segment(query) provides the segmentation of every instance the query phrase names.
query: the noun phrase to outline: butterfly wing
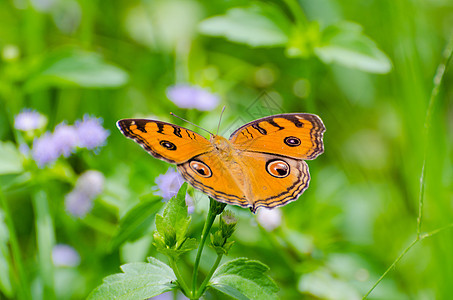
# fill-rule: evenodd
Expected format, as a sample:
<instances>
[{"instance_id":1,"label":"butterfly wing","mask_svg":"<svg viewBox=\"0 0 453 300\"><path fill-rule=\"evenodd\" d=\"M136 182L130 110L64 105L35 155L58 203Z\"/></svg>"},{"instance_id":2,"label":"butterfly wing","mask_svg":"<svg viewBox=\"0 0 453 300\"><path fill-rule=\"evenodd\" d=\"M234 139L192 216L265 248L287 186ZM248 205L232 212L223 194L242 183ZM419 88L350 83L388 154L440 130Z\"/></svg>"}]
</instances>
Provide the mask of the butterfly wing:
<instances>
[{"instance_id":1,"label":"butterfly wing","mask_svg":"<svg viewBox=\"0 0 453 300\"><path fill-rule=\"evenodd\" d=\"M214 152L208 152L195 157L187 162L177 165L178 169L184 179L194 187L211 197L221 202L246 207L250 205L246 195L243 190L244 182L246 178L244 171L239 164L228 162L224 160Z\"/></svg>"},{"instance_id":2,"label":"butterfly wing","mask_svg":"<svg viewBox=\"0 0 453 300\"><path fill-rule=\"evenodd\" d=\"M155 157L166 161L172 163L178 164L183 163L195 156L211 151L213 147L209 141L202 136L188 129L172 124L154 120L142 119L122 119L117 122L117 126L124 135L140 144L145 150Z\"/></svg>"},{"instance_id":3,"label":"butterfly wing","mask_svg":"<svg viewBox=\"0 0 453 300\"><path fill-rule=\"evenodd\" d=\"M254 212L260 207L272 208L284 205L289 202L297 199L308 186L310 178L307 165L304 161L265 153L244 152L228 161L221 159L213 152L200 155L185 163L178 165L178 169L182 175L190 184L218 201L249 208ZM204 167L206 171L200 173L197 171L200 166Z\"/></svg>"},{"instance_id":4,"label":"butterfly wing","mask_svg":"<svg viewBox=\"0 0 453 300\"><path fill-rule=\"evenodd\" d=\"M246 124L238 129L230 135L230 140L238 150L245 151L267 153L277 154L298 159L314 159L324 151L323 142L322 138L325 131L325 126L319 117L313 114L299 113L293 113L291 114L280 114L259 119Z\"/></svg>"}]
</instances>

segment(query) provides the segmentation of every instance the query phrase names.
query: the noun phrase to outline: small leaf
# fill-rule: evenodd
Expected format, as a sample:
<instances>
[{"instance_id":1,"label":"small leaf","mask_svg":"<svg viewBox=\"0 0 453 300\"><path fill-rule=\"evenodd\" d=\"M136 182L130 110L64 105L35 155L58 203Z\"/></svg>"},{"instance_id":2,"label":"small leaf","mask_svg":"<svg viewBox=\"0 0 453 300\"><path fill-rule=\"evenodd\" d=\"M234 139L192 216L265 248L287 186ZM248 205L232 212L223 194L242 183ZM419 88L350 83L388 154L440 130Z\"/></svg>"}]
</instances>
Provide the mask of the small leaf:
<instances>
[{"instance_id":1,"label":"small leaf","mask_svg":"<svg viewBox=\"0 0 453 300\"><path fill-rule=\"evenodd\" d=\"M191 218L188 214L187 207L185 200L187 188L187 183L184 183L181 187L176 196L169 200L164 211L163 216L157 215L156 218L156 231L154 234L154 244L159 252L171 257L176 260L182 254L196 248L197 243L195 239L189 239L186 235Z\"/></svg>"},{"instance_id":2,"label":"small leaf","mask_svg":"<svg viewBox=\"0 0 453 300\"><path fill-rule=\"evenodd\" d=\"M43 61L41 66L37 73L26 82L25 87L26 91L34 91L53 86L61 87L76 86L87 88L109 88L123 86L128 80L128 74L123 70L106 62L98 55L94 53L73 50L57 51L51 54Z\"/></svg>"},{"instance_id":3,"label":"small leaf","mask_svg":"<svg viewBox=\"0 0 453 300\"><path fill-rule=\"evenodd\" d=\"M164 238L166 233L171 233L175 232L177 241L181 242L185 239L185 235L187 231L188 226L190 222L190 218L188 215L187 206L185 200L187 188L187 183L184 183L179 190L177 195L168 201L164 211L163 216L158 215L156 221L156 228L158 233Z\"/></svg>"},{"instance_id":4,"label":"small leaf","mask_svg":"<svg viewBox=\"0 0 453 300\"><path fill-rule=\"evenodd\" d=\"M165 246L166 245L161 242L155 242L156 247L159 252L173 259L178 260L179 256L189 251L197 248L198 244L197 240L193 238L189 238L178 248L169 248Z\"/></svg>"},{"instance_id":5,"label":"small leaf","mask_svg":"<svg viewBox=\"0 0 453 300\"><path fill-rule=\"evenodd\" d=\"M187 206L185 201L187 188L187 183L184 183L179 190L176 196L169 200L165 209L163 216L166 221L167 225L171 226L175 229L177 241L181 241L182 242L185 238L186 232L191 219L188 215L188 211Z\"/></svg>"},{"instance_id":6,"label":"small leaf","mask_svg":"<svg viewBox=\"0 0 453 300\"><path fill-rule=\"evenodd\" d=\"M212 17L201 22L199 26L200 31L204 34L214 36L221 36L233 42L246 44L252 47L271 47L284 46L288 41L288 37L290 34L290 23L283 13L271 6L259 5L254 6L245 8L233 8L228 10L226 14Z\"/></svg>"},{"instance_id":7,"label":"small leaf","mask_svg":"<svg viewBox=\"0 0 453 300\"><path fill-rule=\"evenodd\" d=\"M260 262L247 259L248 258L240 258L227 262L218 268L211 279L209 285L214 288L226 294L238 299L277 299L277 295L278 287L270 277L264 274L270 269Z\"/></svg>"},{"instance_id":8,"label":"small leaf","mask_svg":"<svg viewBox=\"0 0 453 300\"><path fill-rule=\"evenodd\" d=\"M12 142L0 142L0 175L21 173L23 170L22 160L21 156L19 152Z\"/></svg>"},{"instance_id":9,"label":"small leaf","mask_svg":"<svg viewBox=\"0 0 453 300\"><path fill-rule=\"evenodd\" d=\"M187 238L184 242L180 247L179 250L181 250L185 252L188 251L195 249L198 247L198 243L196 239L194 238Z\"/></svg>"},{"instance_id":10,"label":"small leaf","mask_svg":"<svg viewBox=\"0 0 453 300\"><path fill-rule=\"evenodd\" d=\"M341 64L348 67L372 73L388 73L391 69L391 60L377 47L376 43L362 32L362 27L358 24L350 22L342 22L342 23L330 26L323 31L321 44L314 49L315 53L324 63L328 64L334 62Z\"/></svg>"},{"instance_id":11,"label":"small leaf","mask_svg":"<svg viewBox=\"0 0 453 300\"><path fill-rule=\"evenodd\" d=\"M178 287L176 283L176 277L171 268L162 262L152 257L148 258L149 263L131 263L121 266L123 273L116 274L106 277L101 285L91 292L87 299L118 299L122 300L131 299L147 299L175 289Z\"/></svg>"},{"instance_id":12,"label":"small leaf","mask_svg":"<svg viewBox=\"0 0 453 300\"><path fill-rule=\"evenodd\" d=\"M138 204L126 213L126 215L121 219L119 227L115 235L112 239L110 243L110 249L114 249L126 241L134 241L146 234L149 229L151 224L154 219L157 212L163 204L160 197L155 197L150 199L142 202Z\"/></svg>"}]
</instances>

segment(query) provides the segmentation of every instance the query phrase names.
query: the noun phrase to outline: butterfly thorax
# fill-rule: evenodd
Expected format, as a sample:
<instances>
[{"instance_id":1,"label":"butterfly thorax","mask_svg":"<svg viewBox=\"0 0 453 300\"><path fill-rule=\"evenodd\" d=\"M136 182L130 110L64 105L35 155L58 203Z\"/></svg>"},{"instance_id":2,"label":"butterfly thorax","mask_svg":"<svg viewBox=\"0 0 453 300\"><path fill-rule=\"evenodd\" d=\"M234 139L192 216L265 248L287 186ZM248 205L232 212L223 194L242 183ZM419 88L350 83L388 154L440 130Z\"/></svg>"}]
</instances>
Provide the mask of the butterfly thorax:
<instances>
[{"instance_id":1,"label":"butterfly thorax","mask_svg":"<svg viewBox=\"0 0 453 300\"><path fill-rule=\"evenodd\" d=\"M231 160L233 157L233 147L231 143L228 140L221 136L217 135L213 135L210 139L211 144L213 145L216 151L220 157L225 160Z\"/></svg>"}]
</instances>

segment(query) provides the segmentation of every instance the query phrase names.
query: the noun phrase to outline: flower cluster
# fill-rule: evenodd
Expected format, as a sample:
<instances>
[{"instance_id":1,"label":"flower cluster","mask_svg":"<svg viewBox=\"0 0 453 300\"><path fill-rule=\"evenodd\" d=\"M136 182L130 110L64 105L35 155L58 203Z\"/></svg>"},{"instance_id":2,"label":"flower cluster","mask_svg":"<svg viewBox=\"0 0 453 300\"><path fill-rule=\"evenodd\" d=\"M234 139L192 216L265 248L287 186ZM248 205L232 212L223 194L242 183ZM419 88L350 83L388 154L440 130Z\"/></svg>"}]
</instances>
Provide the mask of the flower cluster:
<instances>
[{"instance_id":1,"label":"flower cluster","mask_svg":"<svg viewBox=\"0 0 453 300\"><path fill-rule=\"evenodd\" d=\"M218 106L220 101L218 96L200 87L183 84L179 84L167 88L166 94L169 99L178 106L182 108L193 108L197 109L201 111L208 111L213 109Z\"/></svg>"},{"instance_id":2,"label":"flower cluster","mask_svg":"<svg viewBox=\"0 0 453 300\"><path fill-rule=\"evenodd\" d=\"M46 125L47 121L47 118L39 113L30 109L24 109L15 117L14 128L18 130L25 131L29 131L36 130L42 128Z\"/></svg>"},{"instance_id":3,"label":"flower cluster","mask_svg":"<svg viewBox=\"0 0 453 300\"><path fill-rule=\"evenodd\" d=\"M160 196L166 201L170 200L172 197L176 196L184 181L183 177L177 172L173 168L169 168L165 174L162 174L156 177L155 181L158 190L155 194ZM189 213L193 213L194 209L193 199L187 194L185 198Z\"/></svg>"},{"instance_id":4,"label":"flower cluster","mask_svg":"<svg viewBox=\"0 0 453 300\"><path fill-rule=\"evenodd\" d=\"M102 173L98 171L94 170L88 170L79 177L73 190L65 196L65 205L67 212L76 217L82 217L86 215L91 209L93 204L93 199L99 195L102 191L104 186L105 179Z\"/></svg>"},{"instance_id":5,"label":"flower cluster","mask_svg":"<svg viewBox=\"0 0 453 300\"><path fill-rule=\"evenodd\" d=\"M74 152L76 148L85 148L90 150L103 145L109 134L110 133L101 126L101 119L84 116L83 120L79 121L76 121L75 125L68 125L64 123L57 125L53 133L48 132L33 141L31 153L33 158L41 168L53 162L60 156L68 157ZM19 114L16 118L16 124L18 121Z\"/></svg>"}]
</instances>

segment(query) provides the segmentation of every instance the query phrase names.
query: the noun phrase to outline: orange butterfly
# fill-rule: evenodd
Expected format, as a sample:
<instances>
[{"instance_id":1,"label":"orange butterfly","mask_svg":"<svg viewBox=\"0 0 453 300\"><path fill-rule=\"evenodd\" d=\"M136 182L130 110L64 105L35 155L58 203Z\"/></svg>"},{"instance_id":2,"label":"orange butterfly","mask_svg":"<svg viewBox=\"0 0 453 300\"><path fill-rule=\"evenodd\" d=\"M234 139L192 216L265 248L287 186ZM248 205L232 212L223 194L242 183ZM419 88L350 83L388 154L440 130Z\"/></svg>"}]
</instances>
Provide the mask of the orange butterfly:
<instances>
[{"instance_id":1,"label":"orange butterfly","mask_svg":"<svg viewBox=\"0 0 453 300\"><path fill-rule=\"evenodd\" d=\"M259 207L272 208L281 206L298 198L308 186L310 178L308 166L304 160L311 160L323 153L323 134L326 128L320 118L314 114L298 113L272 115L256 120L244 125L233 132L228 140L221 136L212 134L209 140L191 130L172 124L154 120L140 119L125 119L117 121L117 126L125 136L137 142L148 152L155 157L177 165L178 169L184 178L194 187L221 202L247 207L254 213Z\"/></svg>"}]
</instances>

